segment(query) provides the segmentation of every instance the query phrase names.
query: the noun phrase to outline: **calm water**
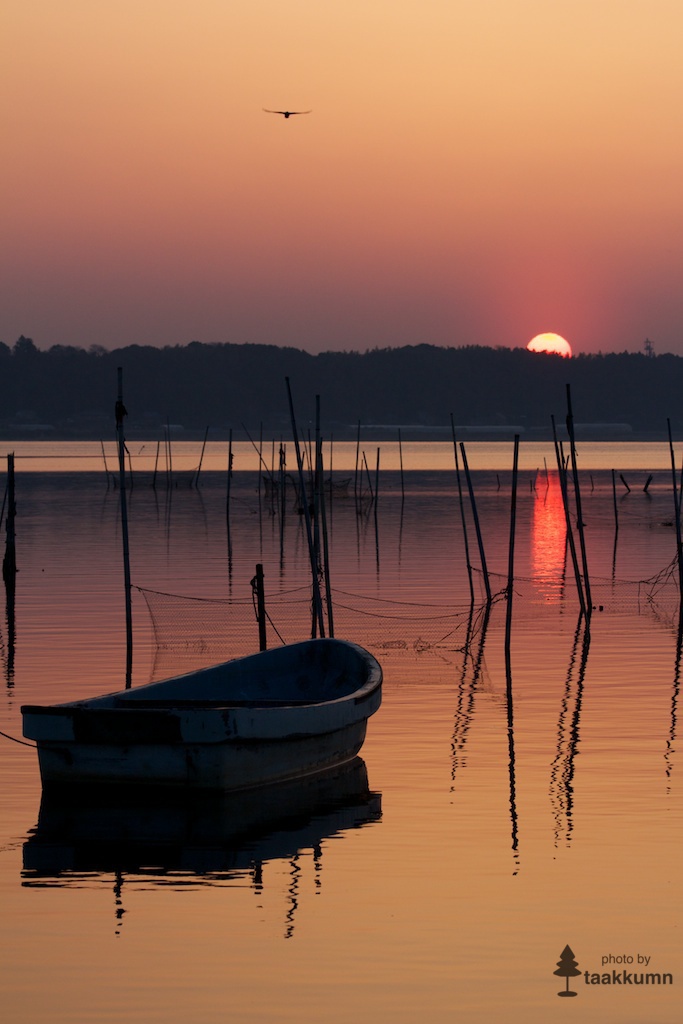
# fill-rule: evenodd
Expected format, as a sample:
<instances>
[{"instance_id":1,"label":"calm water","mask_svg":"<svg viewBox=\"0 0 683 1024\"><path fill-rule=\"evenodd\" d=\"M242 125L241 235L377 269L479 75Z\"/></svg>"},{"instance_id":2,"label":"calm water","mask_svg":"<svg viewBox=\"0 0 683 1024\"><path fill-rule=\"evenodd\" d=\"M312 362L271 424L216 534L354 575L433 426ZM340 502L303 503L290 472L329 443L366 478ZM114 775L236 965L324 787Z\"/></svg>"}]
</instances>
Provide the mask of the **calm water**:
<instances>
[{"instance_id":1,"label":"calm water","mask_svg":"<svg viewBox=\"0 0 683 1024\"><path fill-rule=\"evenodd\" d=\"M510 445L468 446L494 604L488 622L479 607L484 584L471 513L466 514L478 609L469 619L469 587L451 447L404 448L404 478L383 445L377 513L367 502L359 516L352 496L332 498L328 513L336 634L362 642L379 657L385 672L384 705L371 722L361 761L336 777L270 795L189 803L43 805L35 751L0 736L2 770L0 867L3 991L6 1018L15 1022L286 1021L507 1022L575 1020L667 1024L680 1020L682 791L678 729L681 652L669 455L666 446L581 446L583 516L594 611L588 640L581 625L559 491L547 448L521 451L508 700L504 639L510 527ZM289 495L283 532L244 447L232 482L228 539L224 446L212 453L199 489L188 487L198 444L183 465L177 452L170 491L165 466L153 491L149 465L141 466L129 499L135 631L134 684L255 648L258 639L249 586L257 561L264 565L271 643L306 636L309 615L308 560L302 522ZM93 448L74 453L34 447L28 460L17 445L17 577L15 632L3 616L1 730L21 737L20 705L101 693L122 686L125 664L123 585L118 491L106 488L102 459ZM673 974L674 985L586 985L583 975L568 980L578 997L558 1000L567 979L552 974L567 943L581 971ZM335 476L354 465L339 447ZM617 470L616 521L611 470ZM374 487L375 452L367 452Z\"/></svg>"}]
</instances>

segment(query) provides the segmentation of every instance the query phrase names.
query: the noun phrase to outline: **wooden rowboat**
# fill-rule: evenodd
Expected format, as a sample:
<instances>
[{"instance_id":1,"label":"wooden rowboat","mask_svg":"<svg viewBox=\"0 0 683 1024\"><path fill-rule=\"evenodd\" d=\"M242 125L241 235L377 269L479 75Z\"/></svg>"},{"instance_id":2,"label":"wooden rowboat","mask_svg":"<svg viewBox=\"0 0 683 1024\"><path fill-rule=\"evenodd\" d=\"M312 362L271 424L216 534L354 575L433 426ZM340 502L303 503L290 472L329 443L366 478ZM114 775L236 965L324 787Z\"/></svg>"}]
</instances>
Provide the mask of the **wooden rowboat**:
<instances>
[{"instance_id":1,"label":"wooden rowboat","mask_svg":"<svg viewBox=\"0 0 683 1024\"><path fill-rule=\"evenodd\" d=\"M243 789L320 772L354 758L364 742L368 719L381 704L382 669L374 657L356 644L336 639L316 639L281 647L150 684L94 698L47 706L22 706L24 737L36 741L43 786L104 783L185 786L218 790Z\"/></svg>"}]
</instances>

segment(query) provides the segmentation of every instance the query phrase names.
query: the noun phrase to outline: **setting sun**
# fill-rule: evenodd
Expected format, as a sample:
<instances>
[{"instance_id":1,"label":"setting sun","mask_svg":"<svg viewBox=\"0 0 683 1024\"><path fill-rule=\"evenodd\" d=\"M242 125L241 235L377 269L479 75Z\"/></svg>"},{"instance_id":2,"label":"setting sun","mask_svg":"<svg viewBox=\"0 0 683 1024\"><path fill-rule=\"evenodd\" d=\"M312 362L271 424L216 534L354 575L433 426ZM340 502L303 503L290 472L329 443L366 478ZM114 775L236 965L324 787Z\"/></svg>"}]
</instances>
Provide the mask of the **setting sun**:
<instances>
[{"instance_id":1,"label":"setting sun","mask_svg":"<svg viewBox=\"0 0 683 1024\"><path fill-rule=\"evenodd\" d=\"M527 350L533 352L540 352L556 354L569 359L572 355L572 350L570 344L561 336L555 333L543 333L534 337L527 345Z\"/></svg>"}]
</instances>

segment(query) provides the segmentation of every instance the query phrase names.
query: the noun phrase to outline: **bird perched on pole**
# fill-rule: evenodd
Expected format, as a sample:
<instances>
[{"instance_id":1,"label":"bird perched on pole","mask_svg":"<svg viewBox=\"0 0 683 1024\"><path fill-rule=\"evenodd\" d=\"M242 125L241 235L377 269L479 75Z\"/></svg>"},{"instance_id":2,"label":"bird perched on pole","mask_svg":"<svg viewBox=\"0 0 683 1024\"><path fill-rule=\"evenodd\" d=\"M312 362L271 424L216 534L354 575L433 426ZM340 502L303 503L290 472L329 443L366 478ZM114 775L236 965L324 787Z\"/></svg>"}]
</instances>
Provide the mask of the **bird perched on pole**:
<instances>
[{"instance_id":1,"label":"bird perched on pole","mask_svg":"<svg viewBox=\"0 0 683 1024\"><path fill-rule=\"evenodd\" d=\"M267 108L262 108L264 112L267 112L281 115L286 119L294 115L298 115L307 114L313 111L311 110L301 111L275 110L271 110Z\"/></svg>"}]
</instances>

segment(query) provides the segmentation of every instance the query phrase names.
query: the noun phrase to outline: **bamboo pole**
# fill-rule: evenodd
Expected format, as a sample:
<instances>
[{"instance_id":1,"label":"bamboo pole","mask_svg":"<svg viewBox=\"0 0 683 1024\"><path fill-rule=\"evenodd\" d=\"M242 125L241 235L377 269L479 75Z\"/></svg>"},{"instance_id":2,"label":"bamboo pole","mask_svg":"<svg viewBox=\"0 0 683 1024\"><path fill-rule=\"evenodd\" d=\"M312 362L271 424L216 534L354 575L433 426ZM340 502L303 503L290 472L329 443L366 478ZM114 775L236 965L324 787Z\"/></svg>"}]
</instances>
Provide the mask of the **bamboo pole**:
<instances>
[{"instance_id":1,"label":"bamboo pole","mask_svg":"<svg viewBox=\"0 0 683 1024\"><path fill-rule=\"evenodd\" d=\"M325 636L322 605L317 567L314 548L310 513L306 499L306 487L304 477L303 464L297 428L289 377L285 378L287 390L291 422L301 491L312 578L313 606L313 638L316 634L316 623L319 629L321 638Z\"/></svg>"},{"instance_id":2,"label":"bamboo pole","mask_svg":"<svg viewBox=\"0 0 683 1024\"><path fill-rule=\"evenodd\" d=\"M105 471L107 487L107 490L109 490L110 484L110 476L107 462L106 453L104 445L102 438L100 441Z\"/></svg>"},{"instance_id":3,"label":"bamboo pole","mask_svg":"<svg viewBox=\"0 0 683 1024\"><path fill-rule=\"evenodd\" d=\"M252 586L255 590L257 609L257 615L259 639L259 650L264 652L267 648L266 625L264 584L263 564L256 564L256 574L252 581Z\"/></svg>"},{"instance_id":4,"label":"bamboo pole","mask_svg":"<svg viewBox=\"0 0 683 1024\"><path fill-rule=\"evenodd\" d=\"M365 471L368 483L368 487L370 492L370 496L371 504L374 500L374 493L368 462L364 450L362 454L363 458L363 464Z\"/></svg>"},{"instance_id":5,"label":"bamboo pole","mask_svg":"<svg viewBox=\"0 0 683 1024\"><path fill-rule=\"evenodd\" d=\"M506 696L509 762L509 779L510 789L509 794L512 848L515 858L517 857L518 843L518 818L516 802L516 787L513 692L512 681L511 650L512 599L514 579L514 549L516 518L516 503L519 439L519 435L515 435L514 446L511 509L506 619L505 640Z\"/></svg>"},{"instance_id":6,"label":"bamboo pole","mask_svg":"<svg viewBox=\"0 0 683 1024\"><path fill-rule=\"evenodd\" d=\"M258 484L258 497L259 519L259 525L261 531L262 529L262 497L263 483L261 469L261 465L265 468L267 473L267 466L263 457L263 422L260 420L259 429L259 440L258 451L259 461Z\"/></svg>"},{"instance_id":7,"label":"bamboo pole","mask_svg":"<svg viewBox=\"0 0 683 1024\"><path fill-rule=\"evenodd\" d=\"M586 601L578 561L572 527L567 485L567 476L562 447L558 440L554 416L551 416L552 430L562 497L565 516L566 534L574 571L578 597L582 614L586 615Z\"/></svg>"},{"instance_id":8,"label":"bamboo pole","mask_svg":"<svg viewBox=\"0 0 683 1024\"><path fill-rule=\"evenodd\" d=\"M405 496L404 485L404 468L403 464L402 443L401 430L402 429L398 428L398 440L399 452L400 472L401 488L402 502Z\"/></svg>"},{"instance_id":9,"label":"bamboo pole","mask_svg":"<svg viewBox=\"0 0 683 1024\"><path fill-rule=\"evenodd\" d=\"M170 421L167 416L166 427L167 449L167 455L168 459L167 463L168 471L168 483L169 491L173 486L172 450L171 441Z\"/></svg>"},{"instance_id":10,"label":"bamboo pole","mask_svg":"<svg viewBox=\"0 0 683 1024\"><path fill-rule=\"evenodd\" d=\"M123 402L123 371L120 366L117 370L118 382L118 393L115 409L116 430L118 447L120 486L120 506L122 530L125 600L126 636L126 672L125 689L131 688L132 683L132 657L133 653L131 583L129 542L125 479L125 444L123 420L127 412Z\"/></svg>"},{"instance_id":11,"label":"bamboo pole","mask_svg":"<svg viewBox=\"0 0 683 1024\"><path fill-rule=\"evenodd\" d=\"M453 413L450 414L455 463L457 484L462 528L464 541L465 553L471 601L471 605L474 605L475 599L472 568L469 551L469 543L460 472L458 449L454 424Z\"/></svg>"},{"instance_id":12,"label":"bamboo pole","mask_svg":"<svg viewBox=\"0 0 683 1024\"><path fill-rule=\"evenodd\" d=\"M612 487L613 503L615 526L615 533L618 533L619 527L617 498L616 491L616 474L613 468L611 472L612 476Z\"/></svg>"},{"instance_id":13,"label":"bamboo pole","mask_svg":"<svg viewBox=\"0 0 683 1024\"><path fill-rule=\"evenodd\" d=\"M681 601L683 606L683 552L681 532L681 504L679 499L678 488L677 475L670 419L667 418L667 424L673 483L673 489L675 516L676 541L677 545L677 558L679 573L679 586L681 597Z\"/></svg>"},{"instance_id":14,"label":"bamboo pole","mask_svg":"<svg viewBox=\"0 0 683 1024\"><path fill-rule=\"evenodd\" d=\"M334 637L334 620L330 576L329 550L327 520L325 501L324 472L324 464L321 438L320 442L320 497L319 504L322 529L323 555L323 567L328 623L328 637Z\"/></svg>"},{"instance_id":15,"label":"bamboo pole","mask_svg":"<svg viewBox=\"0 0 683 1024\"><path fill-rule=\"evenodd\" d=\"M379 488L380 455L380 447L378 447L376 453L375 483L374 493L375 505L375 518L377 515Z\"/></svg>"},{"instance_id":16,"label":"bamboo pole","mask_svg":"<svg viewBox=\"0 0 683 1024\"><path fill-rule=\"evenodd\" d=\"M230 508L231 488L233 468L232 433L231 427L229 433L228 455L227 478L226 509L226 522L229 563L232 559L231 525L230 516Z\"/></svg>"},{"instance_id":17,"label":"bamboo pole","mask_svg":"<svg viewBox=\"0 0 683 1024\"><path fill-rule=\"evenodd\" d=\"M333 442L334 444L333 434L330 435L329 450L329 483L330 503L332 502L333 494Z\"/></svg>"},{"instance_id":18,"label":"bamboo pole","mask_svg":"<svg viewBox=\"0 0 683 1024\"><path fill-rule=\"evenodd\" d=\"M577 513L577 525L582 562L585 594L586 612L587 619L590 619L592 608L592 602L588 570L580 487L577 461L570 385L566 384L567 402L567 426L570 444L570 452Z\"/></svg>"},{"instance_id":19,"label":"bamboo pole","mask_svg":"<svg viewBox=\"0 0 683 1024\"><path fill-rule=\"evenodd\" d=\"M198 488L198 481L202 466L209 430L209 426L207 425L205 432L202 446L200 456L198 467L196 473L193 483L195 488Z\"/></svg>"},{"instance_id":20,"label":"bamboo pole","mask_svg":"<svg viewBox=\"0 0 683 1024\"><path fill-rule=\"evenodd\" d=\"M379 542L378 500L379 494L379 480L380 458L380 449L378 446L376 454L375 486L374 499L374 519L376 550L376 563L378 570L380 561Z\"/></svg>"},{"instance_id":21,"label":"bamboo pole","mask_svg":"<svg viewBox=\"0 0 683 1024\"><path fill-rule=\"evenodd\" d=\"M267 466L263 456L263 422L261 421L259 427L259 444L258 449L259 461L258 484L258 511L259 533L259 550L262 555L263 549L263 503L262 499L263 485L262 475L260 471L260 466L263 465L267 470Z\"/></svg>"},{"instance_id":22,"label":"bamboo pole","mask_svg":"<svg viewBox=\"0 0 683 1024\"><path fill-rule=\"evenodd\" d=\"M512 615L512 602L514 583L514 557L516 517L517 484L519 445L519 435L514 435L514 442L511 500L510 533L508 567L507 594L506 629L505 637L506 653L506 658L509 662L510 654L511 627Z\"/></svg>"},{"instance_id":23,"label":"bamboo pole","mask_svg":"<svg viewBox=\"0 0 683 1024\"><path fill-rule=\"evenodd\" d=\"M311 485L313 508L313 533L316 564L320 570L321 561L320 546L321 542L320 533L320 491L324 485L322 479L321 458L322 454L320 428L320 396L315 394L315 461Z\"/></svg>"},{"instance_id":24,"label":"bamboo pole","mask_svg":"<svg viewBox=\"0 0 683 1024\"><path fill-rule=\"evenodd\" d=\"M279 450L278 500L278 505L280 529L280 562L282 566L284 555L284 539L285 527L286 505L286 449L284 444L281 440Z\"/></svg>"},{"instance_id":25,"label":"bamboo pole","mask_svg":"<svg viewBox=\"0 0 683 1024\"><path fill-rule=\"evenodd\" d=\"M15 522L16 512L15 489L15 472L14 453L7 453L7 486L6 491L7 497L6 542L3 560L2 573L8 596L13 595L16 582L16 541Z\"/></svg>"},{"instance_id":26,"label":"bamboo pole","mask_svg":"<svg viewBox=\"0 0 683 1024\"><path fill-rule=\"evenodd\" d=\"M492 597L483 542L473 487L464 444L460 441L460 447L473 516L480 557L485 589L486 593L487 603L491 603Z\"/></svg>"},{"instance_id":27,"label":"bamboo pole","mask_svg":"<svg viewBox=\"0 0 683 1024\"><path fill-rule=\"evenodd\" d=\"M360 420L358 420L356 446L355 467L354 478L354 492L357 515L359 511L359 468L360 446L360 433L361 425Z\"/></svg>"},{"instance_id":28,"label":"bamboo pole","mask_svg":"<svg viewBox=\"0 0 683 1024\"><path fill-rule=\"evenodd\" d=\"M0 522L4 516L5 510L5 502L7 502L6 535L6 545L3 563L3 577L5 585L6 599L7 642L5 667L8 690L14 685L15 646L16 638L16 542L15 524L16 512L14 460L14 453L8 453L7 458L8 466L6 488Z\"/></svg>"},{"instance_id":29,"label":"bamboo pole","mask_svg":"<svg viewBox=\"0 0 683 1024\"><path fill-rule=\"evenodd\" d=\"M156 481L158 465L160 448L160 443L161 442L157 441L157 446L153 473L152 484L152 488L156 491Z\"/></svg>"}]
</instances>

